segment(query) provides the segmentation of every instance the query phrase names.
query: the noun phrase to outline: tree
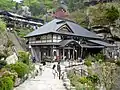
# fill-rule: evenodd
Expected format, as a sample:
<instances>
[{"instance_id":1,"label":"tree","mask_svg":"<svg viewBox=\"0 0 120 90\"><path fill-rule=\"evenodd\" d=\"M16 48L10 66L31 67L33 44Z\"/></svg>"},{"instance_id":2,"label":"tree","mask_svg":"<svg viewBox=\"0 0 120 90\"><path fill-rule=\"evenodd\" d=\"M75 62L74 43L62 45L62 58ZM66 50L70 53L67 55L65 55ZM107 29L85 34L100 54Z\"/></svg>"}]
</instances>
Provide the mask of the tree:
<instances>
[{"instance_id":1,"label":"tree","mask_svg":"<svg viewBox=\"0 0 120 90\"><path fill-rule=\"evenodd\" d=\"M84 1L82 0L68 0L67 4L68 6L69 11L72 12L76 10L82 9L86 6L84 6Z\"/></svg>"},{"instance_id":2,"label":"tree","mask_svg":"<svg viewBox=\"0 0 120 90\"><path fill-rule=\"evenodd\" d=\"M119 17L119 13L118 9L113 6L111 6L111 7L107 9L105 15L106 15L106 19L111 23L114 23L116 19L117 20Z\"/></svg>"},{"instance_id":3,"label":"tree","mask_svg":"<svg viewBox=\"0 0 120 90\"><path fill-rule=\"evenodd\" d=\"M6 27L6 23L1 19L0 20L0 34L5 31Z\"/></svg>"},{"instance_id":4,"label":"tree","mask_svg":"<svg viewBox=\"0 0 120 90\"><path fill-rule=\"evenodd\" d=\"M30 64L30 58L29 60L30 54L27 52L23 51L19 51L19 55L18 56L20 61L28 65Z\"/></svg>"},{"instance_id":5,"label":"tree","mask_svg":"<svg viewBox=\"0 0 120 90\"><path fill-rule=\"evenodd\" d=\"M24 5L29 7L32 15L37 17L38 16L45 14L47 11L47 9L49 9L53 8L53 0L24 0L23 5L24 3Z\"/></svg>"},{"instance_id":6,"label":"tree","mask_svg":"<svg viewBox=\"0 0 120 90\"><path fill-rule=\"evenodd\" d=\"M101 86L103 85L104 86L106 90L114 90L115 86L116 88L117 86L116 82L119 80L120 76L119 77L120 71L120 67L119 67L114 63L109 62L105 62L105 63L100 64L102 65L98 64L98 66L94 68L96 68L95 72L96 70L95 74L96 72L100 80Z\"/></svg>"},{"instance_id":7,"label":"tree","mask_svg":"<svg viewBox=\"0 0 120 90\"><path fill-rule=\"evenodd\" d=\"M12 0L1 0L0 3L0 9L7 10L9 11L13 9L12 8L15 6L15 2Z\"/></svg>"},{"instance_id":8,"label":"tree","mask_svg":"<svg viewBox=\"0 0 120 90\"><path fill-rule=\"evenodd\" d=\"M88 21L89 23L86 13L83 11L85 10L76 10L76 11L71 13L69 17L71 19L80 25L86 28L87 28L89 24Z\"/></svg>"},{"instance_id":9,"label":"tree","mask_svg":"<svg viewBox=\"0 0 120 90\"><path fill-rule=\"evenodd\" d=\"M25 6L23 6L16 12L20 15L27 16L31 16L31 12L29 11L29 7Z\"/></svg>"},{"instance_id":10,"label":"tree","mask_svg":"<svg viewBox=\"0 0 120 90\"><path fill-rule=\"evenodd\" d=\"M3 34L6 28L6 24L1 18L0 21L0 38L2 38L2 45L3 43L3 39L4 35Z\"/></svg>"}]
</instances>

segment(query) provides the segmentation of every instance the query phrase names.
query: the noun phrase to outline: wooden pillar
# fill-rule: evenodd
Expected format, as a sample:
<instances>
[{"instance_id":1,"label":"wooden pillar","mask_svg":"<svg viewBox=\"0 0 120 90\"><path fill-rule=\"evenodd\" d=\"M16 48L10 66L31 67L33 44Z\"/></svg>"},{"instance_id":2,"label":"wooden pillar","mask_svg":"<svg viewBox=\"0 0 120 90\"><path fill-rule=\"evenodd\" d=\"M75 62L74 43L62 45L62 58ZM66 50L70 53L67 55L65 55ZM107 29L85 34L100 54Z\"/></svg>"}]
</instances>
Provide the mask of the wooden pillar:
<instances>
[{"instance_id":1,"label":"wooden pillar","mask_svg":"<svg viewBox=\"0 0 120 90\"><path fill-rule=\"evenodd\" d=\"M41 50L39 49L40 50L39 53L39 62L41 62Z\"/></svg>"},{"instance_id":2,"label":"wooden pillar","mask_svg":"<svg viewBox=\"0 0 120 90\"><path fill-rule=\"evenodd\" d=\"M81 59L83 55L83 47L81 47Z\"/></svg>"},{"instance_id":3,"label":"wooden pillar","mask_svg":"<svg viewBox=\"0 0 120 90\"><path fill-rule=\"evenodd\" d=\"M76 61L78 57L77 53L78 55L78 50L76 50Z\"/></svg>"},{"instance_id":4,"label":"wooden pillar","mask_svg":"<svg viewBox=\"0 0 120 90\"><path fill-rule=\"evenodd\" d=\"M75 56L74 54L75 48L73 48L73 61L75 58L74 59Z\"/></svg>"},{"instance_id":5,"label":"wooden pillar","mask_svg":"<svg viewBox=\"0 0 120 90\"><path fill-rule=\"evenodd\" d=\"M68 49L68 56L69 54L68 58L70 59L70 49Z\"/></svg>"},{"instance_id":6,"label":"wooden pillar","mask_svg":"<svg viewBox=\"0 0 120 90\"><path fill-rule=\"evenodd\" d=\"M53 56L53 46L51 46L50 51L50 56Z\"/></svg>"},{"instance_id":7,"label":"wooden pillar","mask_svg":"<svg viewBox=\"0 0 120 90\"><path fill-rule=\"evenodd\" d=\"M63 50L63 61L64 59L64 55L65 51L64 53L64 47Z\"/></svg>"}]
</instances>

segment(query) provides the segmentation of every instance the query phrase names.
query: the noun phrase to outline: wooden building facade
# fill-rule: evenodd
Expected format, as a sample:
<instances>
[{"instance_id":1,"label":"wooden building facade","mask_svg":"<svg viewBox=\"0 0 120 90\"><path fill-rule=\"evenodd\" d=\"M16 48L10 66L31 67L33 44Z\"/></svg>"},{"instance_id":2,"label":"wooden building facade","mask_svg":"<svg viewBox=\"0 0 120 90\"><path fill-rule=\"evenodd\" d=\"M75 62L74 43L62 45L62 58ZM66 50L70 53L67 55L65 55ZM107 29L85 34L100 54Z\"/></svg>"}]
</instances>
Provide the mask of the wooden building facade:
<instances>
[{"instance_id":1,"label":"wooden building facade","mask_svg":"<svg viewBox=\"0 0 120 90\"><path fill-rule=\"evenodd\" d=\"M44 20L37 18L24 16L16 14L11 12L0 10L0 18L1 18L5 21L7 25L7 29L11 29L15 27L20 27L18 28L24 27L29 28L36 29L43 25L44 24Z\"/></svg>"},{"instance_id":2,"label":"wooden building facade","mask_svg":"<svg viewBox=\"0 0 120 90\"><path fill-rule=\"evenodd\" d=\"M62 60L68 59L72 59L74 60L79 58L83 58L88 55L86 54L92 53L96 53L100 52L103 48L112 47L114 46L101 40L100 36L99 38L95 33L89 31L75 23L67 20L57 19L55 19L42 26L38 29L28 34L26 37L28 39L29 43L29 47L33 57L38 61L42 61L45 55L46 56L53 57L54 60L59 60L64 59Z\"/></svg>"}]
</instances>

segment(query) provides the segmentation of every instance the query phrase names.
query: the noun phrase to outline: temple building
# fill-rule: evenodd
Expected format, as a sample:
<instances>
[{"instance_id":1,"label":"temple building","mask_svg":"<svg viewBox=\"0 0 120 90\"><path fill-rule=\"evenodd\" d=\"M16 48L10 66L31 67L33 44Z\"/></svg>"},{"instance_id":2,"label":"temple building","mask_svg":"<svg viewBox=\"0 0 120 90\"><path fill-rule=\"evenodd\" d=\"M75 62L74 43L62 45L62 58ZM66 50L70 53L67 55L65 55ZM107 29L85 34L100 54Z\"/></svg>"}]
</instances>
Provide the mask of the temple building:
<instances>
[{"instance_id":1,"label":"temple building","mask_svg":"<svg viewBox=\"0 0 120 90\"><path fill-rule=\"evenodd\" d=\"M104 51L105 48L114 48L114 45L108 43L103 41L101 38L102 37L97 36L94 32L91 32L75 23L75 22L63 19L59 19L57 18L47 23L34 31L30 33L26 36L25 37L29 42L28 41L29 48L31 52L33 57L38 61L42 61L44 57L44 56L53 57L54 60L69 59L75 60L79 58L84 58L88 55L90 54L99 53L100 51Z\"/></svg>"},{"instance_id":2,"label":"temple building","mask_svg":"<svg viewBox=\"0 0 120 90\"><path fill-rule=\"evenodd\" d=\"M5 21L7 25L6 25L8 30L13 28L16 27L24 27L34 29L36 29L40 27L44 24L44 20L41 19L28 16L24 16L20 15L10 12L2 10L0 10L0 18L1 18Z\"/></svg>"}]
</instances>

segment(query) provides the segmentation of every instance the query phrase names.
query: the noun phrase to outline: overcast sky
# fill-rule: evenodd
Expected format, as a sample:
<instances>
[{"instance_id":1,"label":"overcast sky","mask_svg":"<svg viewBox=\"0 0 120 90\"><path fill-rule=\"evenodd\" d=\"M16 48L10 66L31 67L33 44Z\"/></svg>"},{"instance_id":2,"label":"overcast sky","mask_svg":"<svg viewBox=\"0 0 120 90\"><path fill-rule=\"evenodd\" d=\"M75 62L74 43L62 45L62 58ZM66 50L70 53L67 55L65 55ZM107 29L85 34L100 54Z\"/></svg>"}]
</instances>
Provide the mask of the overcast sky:
<instances>
[{"instance_id":1,"label":"overcast sky","mask_svg":"<svg viewBox=\"0 0 120 90\"><path fill-rule=\"evenodd\" d=\"M18 2L23 1L21 0L12 0Z\"/></svg>"}]
</instances>

